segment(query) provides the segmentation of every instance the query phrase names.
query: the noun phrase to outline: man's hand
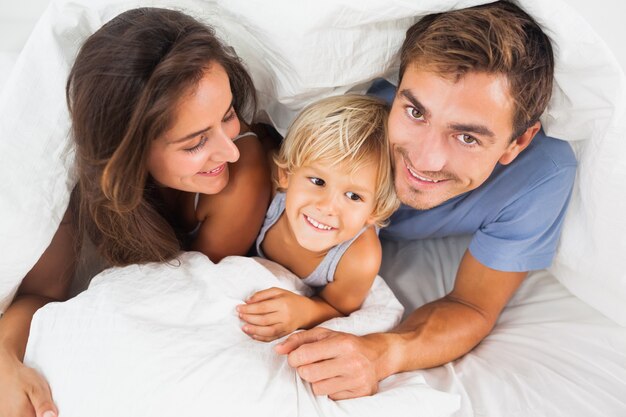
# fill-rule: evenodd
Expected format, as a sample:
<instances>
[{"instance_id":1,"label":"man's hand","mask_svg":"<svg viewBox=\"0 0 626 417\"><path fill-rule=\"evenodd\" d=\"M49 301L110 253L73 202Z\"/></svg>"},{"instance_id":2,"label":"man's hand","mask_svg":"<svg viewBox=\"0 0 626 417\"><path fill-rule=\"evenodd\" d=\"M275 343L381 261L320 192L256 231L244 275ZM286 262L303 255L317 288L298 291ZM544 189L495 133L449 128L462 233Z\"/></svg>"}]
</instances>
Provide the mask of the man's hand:
<instances>
[{"instance_id":1,"label":"man's hand","mask_svg":"<svg viewBox=\"0 0 626 417\"><path fill-rule=\"evenodd\" d=\"M268 342L289 334L303 326L308 320L309 305L312 301L308 298L280 288L273 287L256 293L246 301L246 303L237 307L240 319L247 323L241 328L245 333L257 340Z\"/></svg>"},{"instance_id":2,"label":"man's hand","mask_svg":"<svg viewBox=\"0 0 626 417\"><path fill-rule=\"evenodd\" d=\"M374 334L361 337L345 333L336 332L323 328L317 328L294 334L274 348L278 354L288 354L288 363L296 369L301 378L312 384L313 392L317 395L327 395L334 400L339 400L376 394L378 387L378 381L388 376L383 370L385 346L383 334Z\"/></svg>"}]
</instances>

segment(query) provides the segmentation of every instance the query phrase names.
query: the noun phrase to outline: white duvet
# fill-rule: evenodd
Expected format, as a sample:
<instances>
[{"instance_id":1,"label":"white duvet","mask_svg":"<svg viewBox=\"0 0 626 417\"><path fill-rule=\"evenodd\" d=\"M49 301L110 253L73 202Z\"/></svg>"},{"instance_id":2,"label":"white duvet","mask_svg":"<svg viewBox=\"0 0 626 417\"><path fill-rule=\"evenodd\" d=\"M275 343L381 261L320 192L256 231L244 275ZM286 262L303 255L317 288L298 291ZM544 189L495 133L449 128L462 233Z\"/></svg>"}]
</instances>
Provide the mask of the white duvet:
<instances>
[{"instance_id":1,"label":"white duvet","mask_svg":"<svg viewBox=\"0 0 626 417\"><path fill-rule=\"evenodd\" d=\"M275 286L306 294L311 292L296 277L278 265L265 261L263 265L251 258L230 257L216 265L197 251L180 255L178 264L152 264L106 270L93 280L89 289L70 301L50 304L39 311L33 321L25 362L40 371L49 382L62 417L187 416L214 415L218 412L228 416L278 417L313 416L449 416L459 408L459 396L431 389L419 373L406 373L383 380L379 394L359 399L335 402L325 397L315 397L310 388L287 363L286 358L275 354L272 343L254 341L241 331L235 307L256 291ZM399 322L403 309L382 279L377 278L363 308L350 316L323 323L325 327L360 334L389 329Z\"/></svg>"}]
</instances>

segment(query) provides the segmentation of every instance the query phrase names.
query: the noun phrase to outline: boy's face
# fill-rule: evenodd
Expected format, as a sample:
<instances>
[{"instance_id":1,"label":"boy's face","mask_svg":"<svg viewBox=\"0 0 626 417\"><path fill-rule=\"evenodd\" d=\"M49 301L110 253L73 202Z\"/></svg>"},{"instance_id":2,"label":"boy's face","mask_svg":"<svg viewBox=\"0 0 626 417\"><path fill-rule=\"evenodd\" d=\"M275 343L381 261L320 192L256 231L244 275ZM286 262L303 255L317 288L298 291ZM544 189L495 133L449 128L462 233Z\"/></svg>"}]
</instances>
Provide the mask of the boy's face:
<instances>
[{"instance_id":1,"label":"boy's face","mask_svg":"<svg viewBox=\"0 0 626 417\"><path fill-rule=\"evenodd\" d=\"M289 174L279 169L279 186L286 190L285 214L291 231L301 247L314 252L323 252L338 244L351 239L365 226L374 223L373 212L375 205L375 197L377 168L374 163L368 163L353 172L344 164L333 165L323 162L316 162L308 166L302 167Z\"/></svg>"},{"instance_id":2,"label":"boy's face","mask_svg":"<svg viewBox=\"0 0 626 417\"><path fill-rule=\"evenodd\" d=\"M392 106L389 121L389 138L395 165L395 185L398 196L402 202L417 209L427 209L437 206L454 197L478 187L489 177L497 163L508 164L529 144L539 127L539 123L511 143L514 105L504 76L481 73L468 73L456 82L432 72L420 71L413 67L407 67Z\"/></svg>"}]
</instances>

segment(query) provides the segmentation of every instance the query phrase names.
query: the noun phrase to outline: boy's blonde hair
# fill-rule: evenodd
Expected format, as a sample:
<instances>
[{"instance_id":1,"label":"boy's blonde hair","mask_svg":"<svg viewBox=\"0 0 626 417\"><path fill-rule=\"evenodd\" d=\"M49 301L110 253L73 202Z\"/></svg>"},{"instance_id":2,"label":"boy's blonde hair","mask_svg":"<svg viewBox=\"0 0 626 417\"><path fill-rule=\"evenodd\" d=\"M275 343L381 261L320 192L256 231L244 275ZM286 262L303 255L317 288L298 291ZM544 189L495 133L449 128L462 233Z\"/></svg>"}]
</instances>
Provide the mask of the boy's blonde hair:
<instances>
[{"instance_id":1,"label":"boy's blonde hair","mask_svg":"<svg viewBox=\"0 0 626 417\"><path fill-rule=\"evenodd\" d=\"M391 159L387 137L387 122L389 111L387 104L382 100L369 96L350 94L322 99L305 108L292 124L278 154L274 159L277 166L289 174L300 168L318 161L329 162L333 165L344 163L350 163L352 172L369 163L374 163L377 168L375 199L373 214L376 224L381 227L386 225L386 220L398 207L400 203L395 193Z\"/></svg>"}]
</instances>

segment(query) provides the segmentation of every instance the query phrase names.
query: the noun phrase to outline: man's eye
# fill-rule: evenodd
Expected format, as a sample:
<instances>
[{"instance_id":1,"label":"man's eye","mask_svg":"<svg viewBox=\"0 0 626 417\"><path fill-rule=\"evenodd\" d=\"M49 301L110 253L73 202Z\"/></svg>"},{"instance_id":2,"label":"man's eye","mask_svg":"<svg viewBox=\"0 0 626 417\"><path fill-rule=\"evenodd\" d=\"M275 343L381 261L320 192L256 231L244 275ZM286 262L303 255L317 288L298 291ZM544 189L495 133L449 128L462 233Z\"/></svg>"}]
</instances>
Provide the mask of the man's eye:
<instances>
[{"instance_id":1,"label":"man's eye","mask_svg":"<svg viewBox=\"0 0 626 417\"><path fill-rule=\"evenodd\" d=\"M322 179L315 177L309 177L309 181L315 185L319 186L323 186L325 185L325 181Z\"/></svg>"},{"instance_id":2,"label":"man's eye","mask_svg":"<svg viewBox=\"0 0 626 417\"><path fill-rule=\"evenodd\" d=\"M457 139L462 143L466 145L473 145L478 143L476 139L473 137L469 135L465 134L459 134L461 135L457 135Z\"/></svg>"},{"instance_id":3,"label":"man's eye","mask_svg":"<svg viewBox=\"0 0 626 417\"><path fill-rule=\"evenodd\" d=\"M350 200L355 201L361 201L362 199L358 194L351 192L347 192L346 195Z\"/></svg>"},{"instance_id":4,"label":"man's eye","mask_svg":"<svg viewBox=\"0 0 626 417\"><path fill-rule=\"evenodd\" d=\"M424 119L423 118L423 115L421 111L414 107L409 106L409 107L406 108L406 111L409 117L413 119L420 120Z\"/></svg>"}]
</instances>

